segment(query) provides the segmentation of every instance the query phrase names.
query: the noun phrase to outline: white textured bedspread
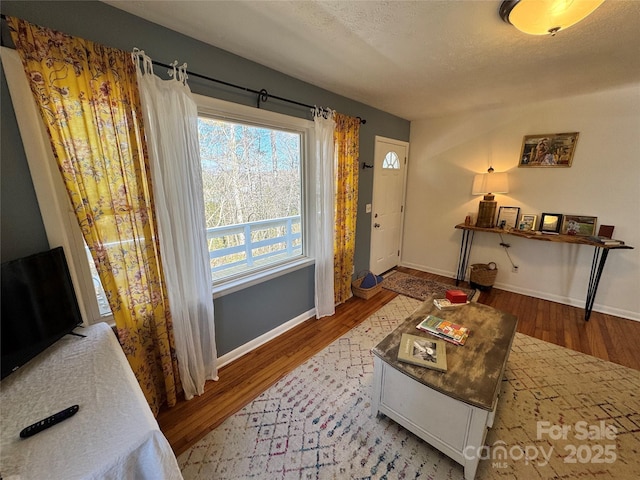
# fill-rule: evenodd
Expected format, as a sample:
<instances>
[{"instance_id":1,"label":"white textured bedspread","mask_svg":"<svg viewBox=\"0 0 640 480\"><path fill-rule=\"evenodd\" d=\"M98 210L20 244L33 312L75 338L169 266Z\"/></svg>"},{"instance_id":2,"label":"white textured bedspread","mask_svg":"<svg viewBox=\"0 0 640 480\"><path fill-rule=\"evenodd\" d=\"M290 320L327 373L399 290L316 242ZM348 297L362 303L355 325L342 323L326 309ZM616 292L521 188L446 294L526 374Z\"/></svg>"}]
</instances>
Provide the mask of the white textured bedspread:
<instances>
[{"instance_id":1,"label":"white textured bedspread","mask_svg":"<svg viewBox=\"0 0 640 480\"><path fill-rule=\"evenodd\" d=\"M3 380L0 385L0 413L1 425L0 475L3 480L142 479L182 479L173 451L158 426L122 350L106 322L75 330L88 337L66 336L21 368ZM79 405L79 411L74 416L27 439L20 439L19 434L23 428L75 404Z\"/></svg>"}]
</instances>

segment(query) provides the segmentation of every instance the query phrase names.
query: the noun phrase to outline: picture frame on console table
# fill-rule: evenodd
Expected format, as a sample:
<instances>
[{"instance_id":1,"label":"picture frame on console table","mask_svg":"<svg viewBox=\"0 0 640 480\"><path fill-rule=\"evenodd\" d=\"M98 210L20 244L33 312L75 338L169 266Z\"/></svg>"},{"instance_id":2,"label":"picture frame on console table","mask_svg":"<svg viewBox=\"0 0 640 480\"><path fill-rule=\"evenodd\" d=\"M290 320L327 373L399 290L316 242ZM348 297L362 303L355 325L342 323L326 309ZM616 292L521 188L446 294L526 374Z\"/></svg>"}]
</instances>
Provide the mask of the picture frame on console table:
<instances>
[{"instance_id":1,"label":"picture frame on console table","mask_svg":"<svg viewBox=\"0 0 640 480\"><path fill-rule=\"evenodd\" d=\"M615 227L612 225L600 225L599 229L598 230L598 236L602 237L611 238L612 238L614 229Z\"/></svg>"},{"instance_id":2,"label":"picture frame on console table","mask_svg":"<svg viewBox=\"0 0 640 480\"><path fill-rule=\"evenodd\" d=\"M559 234L562 224L562 219L563 215L556 213L542 213L541 218L539 230L540 232L550 234Z\"/></svg>"},{"instance_id":3,"label":"picture frame on console table","mask_svg":"<svg viewBox=\"0 0 640 480\"><path fill-rule=\"evenodd\" d=\"M520 220L518 230L523 231L532 231L536 230L536 226L537 216L536 214L523 214Z\"/></svg>"},{"instance_id":4,"label":"picture frame on console table","mask_svg":"<svg viewBox=\"0 0 640 480\"><path fill-rule=\"evenodd\" d=\"M561 234L581 236L591 236L595 235L597 221L597 217L577 215L563 215L561 230Z\"/></svg>"},{"instance_id":5,"label":"picture frame on console table","mask_svg":"<svg viewBox=\"0 0 640 480\"><path fill-rule=\"evenodd\" d=\"M520 209L519 207L501 206L500 205L496 225L497 227L505 229L515 229L518 223L517 224Z\"/></svg>"},{"instance_id":6,"label":"picture frame on console table","mask_svg":"<svg viewBox=\"0 0 640 480\"><path fill-rule=\"evenodd\" d=\"M528 135L524 136L518 167L571 167L579 133L577 132L570 133L542 134Z\"/></svg>"}]
</instances>

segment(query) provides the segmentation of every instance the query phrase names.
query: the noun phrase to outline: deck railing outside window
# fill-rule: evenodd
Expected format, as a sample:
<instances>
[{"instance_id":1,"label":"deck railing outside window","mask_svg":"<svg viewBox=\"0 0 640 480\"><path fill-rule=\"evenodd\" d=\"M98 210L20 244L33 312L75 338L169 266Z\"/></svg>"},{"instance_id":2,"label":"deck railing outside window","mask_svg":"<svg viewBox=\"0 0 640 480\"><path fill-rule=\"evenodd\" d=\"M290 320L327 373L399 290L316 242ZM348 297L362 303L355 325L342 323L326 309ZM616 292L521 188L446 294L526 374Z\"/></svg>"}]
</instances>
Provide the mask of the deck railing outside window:
<instances>
[{"instance_id":1,"label":"deck railing outside window","mask_svg":"<svg viewBox=\"0 0 640 480\"><path fill-rule=\"evenodd\" d=\"M255 268L303 254L302 253L301 217L299 215L273 219L211 228L207 229L207 239L212 268L212 275L214 281Z\"/></svg>"},{"instance_id":2,"label":"deck railing outside window","mask_svg":"<svg viewBox=\"0 0 640 480\"><path fill-rule=\"evenodd\" d=\"M279 261L302 255L301 217L298 215L286 217L211 228L207 229L207 241L211 263L212 276L214 281ZM107 315L111 313L94 264L87 248L88 259L101 315Z\"/></svg>"}]
</instances>

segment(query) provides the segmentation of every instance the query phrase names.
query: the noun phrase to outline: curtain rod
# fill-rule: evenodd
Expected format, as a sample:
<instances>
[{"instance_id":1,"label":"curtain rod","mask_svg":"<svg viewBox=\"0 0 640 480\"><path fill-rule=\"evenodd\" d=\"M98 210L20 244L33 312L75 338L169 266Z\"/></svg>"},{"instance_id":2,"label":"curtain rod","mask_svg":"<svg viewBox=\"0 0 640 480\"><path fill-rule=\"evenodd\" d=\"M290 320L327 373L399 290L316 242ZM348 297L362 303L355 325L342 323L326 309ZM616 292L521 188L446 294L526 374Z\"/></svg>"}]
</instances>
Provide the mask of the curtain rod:
<instances>
[{"instance_id":1,"label":"curtain rod","mask_svg":"<svg viewBox=\"0 0 640 480\"><path fill-rule=\"evenodd\" d=\"M261 103L266 101L270 98L293 104L311 109L316 108L315 106L271 94L266 89L256 90L235 84L197 73L187 70L186 73L191 76L203 79L247 92L257 95L257 107L260 108ZM174 65L169 65L158 61L152 60L152 63L157 66L164 67L170 69L174 68ZM358 116L357 118L361 124L366 124L366 120ZM6 14L0 14L1 19L6 20Z\"/></svg>"},{"instance_id":2,"label":"curtain rod","mask_svg":"<svg viewBox=\"0 0 640 480\"><path fill-rule=\"evenodd\" d=\"M270 98L312 109L317 107L310 105L286 98L270 94L265 88L258 91L253 89L228 82L186 70L187 75L196 77L248 92L257 95L257 107L260 108L261 102L266 102ZM164 67L169 69L173 69L175 65L169 65L158 61L152 60L153 65ZM357 118L361 124L366 124L366 120L358 116Z\"/></svg>"}]
</instances>

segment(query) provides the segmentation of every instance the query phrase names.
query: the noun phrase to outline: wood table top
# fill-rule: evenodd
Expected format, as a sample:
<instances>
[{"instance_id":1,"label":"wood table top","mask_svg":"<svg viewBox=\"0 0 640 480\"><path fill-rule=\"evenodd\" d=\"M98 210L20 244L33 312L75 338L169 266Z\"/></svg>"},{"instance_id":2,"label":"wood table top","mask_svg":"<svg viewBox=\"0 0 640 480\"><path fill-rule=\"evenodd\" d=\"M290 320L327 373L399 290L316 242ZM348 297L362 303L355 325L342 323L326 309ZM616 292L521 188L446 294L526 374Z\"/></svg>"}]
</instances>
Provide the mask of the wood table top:
<instances>
[{"instance_id":1,"label":"wood table top","mask_svg":"<svg viewBox=\"0 0 640 480\"><path fill-rule=\"evenodd\" d=\"M502 229L498 227L479 227L463 224L459 224L454 227L457 229L490 233L495 233L512 235L518 237L534 240L558 243L566 243L592 246L609 250L614 249L633 249L634 247L625 244L613 245L608 245L591 240L588 236L584 236L561 234L546 234L539 231L522 231L514 229Z\"/></svg>"},{"instance_id":2,"label":"wood table top","mask_svg":"<svg viewBox=\"0 0 640 480\"><path fill-rule=\"evenodd\" d=\"M481 304L473 302L452 309L440 310L433 304L433 297L428 297L420 307L372 350L373 354L389 365L425 385L453 398L486 410L492 410L500 388L503 373L516 330L517 320L515 316ZM402 333L408 333L432 339L436 337L415 328L428 315L434 315L438 317L469 328L470 333L465 345L459 346L446 342L447 371L443 372L399 361L397 357Z\"/></svg>"}]
</instances>

